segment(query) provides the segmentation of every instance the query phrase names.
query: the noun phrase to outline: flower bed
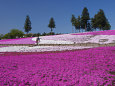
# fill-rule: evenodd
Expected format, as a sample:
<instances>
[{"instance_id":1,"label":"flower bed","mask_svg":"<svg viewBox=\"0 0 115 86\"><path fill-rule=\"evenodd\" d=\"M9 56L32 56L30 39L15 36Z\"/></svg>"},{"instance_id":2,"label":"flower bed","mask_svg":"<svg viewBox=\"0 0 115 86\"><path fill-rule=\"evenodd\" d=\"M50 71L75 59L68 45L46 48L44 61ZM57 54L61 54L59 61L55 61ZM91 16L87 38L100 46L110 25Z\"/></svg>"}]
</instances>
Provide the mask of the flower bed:
<instances>
[{"instance_id":1,"label":"flower bed","mask_svg":"<svg viewBox=\"0 0 115 86\"><path fill-rule=\"evenodd\" d=\"M115 35L115 30L107 30L103 31L96 31L90 32L78 33L70 34L73 35Z\"/></svg>"},{"instance_id":2,"label":"flower bed","mask_svg":"<svg viewBox=\"0 0 115 86\"><path fill-rule=\"evenodd\" d=\"M0 48L0 52L38 52L51 51L60 51L67 50L80 49L88 48L92 48L92 46L31 46L33 47L25 46L10 46L8 47L2 47Z\"/></svg>"},{"instance_id":3,"label":"flower bed","mask_svg":"<svg viewBox=\"0 0 115 86\"><path fill-rule=\"evenodd\" d=\"M25 54L24 52L16 53L6 53L0 54L0 63L1 61L0 68L0 85L3 86L5 85L10 86L24 86L28 85L33 86L76 86L98 86L102 85L107 86L107 85L114 86L115 72L115 47L97 47L99 48L94 48L86 50L74 51L57 52L53 53L54 52L44 53L27 53Z\"/></svg>"},{"instance_id":4,"label":"flower bed","mask_svg":"<svg viewBox=\"0 0 115 86\"><path fill-rule=\"evenodd\" d=\"M102 37L103 40L104 38L108 39L108 41L104 43L110 43L114 41L115 39L115 30L108 30L106 31L102 31L88 32L81 33L69 34L54 35L52 36L40 36L40 40L39 44L67 44L82 43L89 43L87 42L95 43L99 43L99 41ZM22 38L14 39L0 40L0 44L35 44L36 42L36 37L31 37L27 38Z\"/></svg>"},{"instance_id":5,"label":"flower bed","mask_svg":"<svg viewBox=\"0 0 115 86\"><path fill-rule=\"evenodd\" d=\"M64 34L62 35L48 36L41 36L40 39L40 43L38 44L74 44L74 42L77 43L82 43L87 39L91 38L92 35L74 35L68 34ZM34 41L36 41L36 37L35 37L31 39Z\"/></svg>"},{"instance_id":6,"label":"flower bed","mask_svg":"<svg viewBox=\"0 0 115 86\"><path fill-rule=\"evenodd\" d=\"M101 43L99 44L108 43L113 43L113 40L115 40L115 30L108 30L106 31L100 31L88 32L80 33L68 34L64 34L52 36L41 36L41 40L40 44L45 44L52 43L50 44L55 43L53 44L59 43L57 44L61 43L59 44L63 43L61 44L67 43L72 44L72 42L79 43L89 43L87 42L96 43ZM103 42L99 42L99 40L104 39L105 38L109 41ZM34 41L37 39L33 38ZM61 42L61 41L65 41L66 42Z\"/></svg>"},{"instance_id":7,"label":"flower bed","mask_svg":"<svg viewBox=\"0 0 115 86\"><path fill-rule=\"evenodd\" d=\"M114 41L115 39L115 35L97 35L84 42L85 43L89 43L87 42L93 43L106 44L111 43L115 43ZM100 41L102 40L107 40L105 41Z\"/></svg>"},{"instance_id":8,"label":"flower bed","mask_svg":"<svg viewBox=\"0 0 115 86\"><path fill-rule=\"evenodd\" d=\"M22 38L12 39L0 40L0 44L35 44L35 41L32 41L32 37L28 37L30 38Z\"/></svg>"}]
</instances>

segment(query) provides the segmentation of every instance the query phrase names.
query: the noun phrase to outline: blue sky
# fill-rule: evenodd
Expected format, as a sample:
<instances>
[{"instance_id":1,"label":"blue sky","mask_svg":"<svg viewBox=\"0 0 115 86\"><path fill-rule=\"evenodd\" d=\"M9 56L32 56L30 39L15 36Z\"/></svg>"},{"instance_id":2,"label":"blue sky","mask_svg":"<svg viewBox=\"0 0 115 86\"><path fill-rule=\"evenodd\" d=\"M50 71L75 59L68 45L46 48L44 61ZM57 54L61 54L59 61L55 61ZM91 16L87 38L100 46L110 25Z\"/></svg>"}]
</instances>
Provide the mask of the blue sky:
<instances>
[{"instance_id":1,"label":"blue sky","mask_svg":"<svg viewBox=\"0 0 115 86\"><path fill-rule=\"evenodd\" d=\"M103 9L107 18L111 25L111 29L114 30L115 28L114 21L115 23L115 9L114 11L115 5L115 0L0 0L0 33L4 34L9 32L10 30L14 28L24 31L24 26L26 15L29 15L32 23L32 31L31 29L30 33L37 33L50 32L50 28L48 28L49 21L51 17L53 17L55 21L56 27L53 31L56 33L71 33L72 31L72 26L70 21L71 19L72 14L74 14L77 18L77 16L81 15L82 11L84 7L87 7L91 18L100 10L98 9Z\"/></svg>"}]
</instances>

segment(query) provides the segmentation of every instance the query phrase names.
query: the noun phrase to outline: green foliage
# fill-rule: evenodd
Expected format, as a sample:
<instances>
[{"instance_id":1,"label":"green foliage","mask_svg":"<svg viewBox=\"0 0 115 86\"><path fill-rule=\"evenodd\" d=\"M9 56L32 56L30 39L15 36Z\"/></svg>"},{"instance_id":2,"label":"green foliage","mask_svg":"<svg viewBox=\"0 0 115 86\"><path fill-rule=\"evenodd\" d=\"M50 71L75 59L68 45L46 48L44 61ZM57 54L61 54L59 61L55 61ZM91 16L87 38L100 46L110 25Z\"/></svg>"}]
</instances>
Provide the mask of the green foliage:
<instances>
[{"instance_id":1,"label":"green foliage","mask_svg":"<svg viewBox=\"0 0 115 86\"><path fill-rule=\"evenodd\" d=\"M41 35L40 33L35 34L37 33L33 34L33 37L37 37Z\"/></svg>"},{"instance_id":2,"label":"green foliage","mask_svg":"<svg viewBox=\"0 0 115 86\"><path fill-rule=\"evenodd\" d=\"M41 34L40 33L36 33L32 34L33 33L25 34L25 37L33 37L44 36L51 35L55 35L55 33L54 32L50 33L52 32L47 33L45 32Z\"/></svg>"},{"instance_id":3,"label":"green foliage","mask_svg":"<svg viewBox=\"0 0 115 86\"><path fill-rule=\"evenodd\" d=\"M33 37L37 37L37 34L33 34L32 38Z\"/></svg>"},{"instance_id":4,"label":"green foliage","mask_svg":"<svg viewBox=\"0 0 115 86\"><path fill-rule=\"evenodd\" d=\"M72 33L73 31L73 26L75 26L76 19L74 15L72 14L71 22L72 24Z\"/></svg>"},{"instance_id":5,"label":"green foliage","mask_svg":"<svg viewBox=\"0 0 115 86\"><path fill-rule=\"evenodd\" d=\"M47 35L55 35L55 33L53 32L49 32L51 33L47 33Z\"/></svg>"},{"instance_id":6,"label":"green foliage","mask_svg":"<svg viewBox=\"0 0 115 86\"><path fill-rule=\"evenodd\" d=\"M41 34L42 33L37 33L37 36L40 36Z\"/></svg>"},{"instance_id":7,"label":"green foliage","mask_svg":"<svg viewBox=\"0 0 115 86\"><path fill-rule=\"evenodd\" d=\"M101 8L97 14L96 13L93 19L92 17L91 23L92 21L91 25L92 23L92 27L96 29L97 28L99 28L101 30L110 30L111 26L108 21L105 15L103 10Z\"/></svg>"},{"instance_id":8,"label":"green foliage","mask_svg":"<svg viewBox=\"0 0 115 86\"><path fill-rule=\"evenodd\" d=\"M110 30L111 27L109 23L108 23L104 26L103 30Z\"/></svg>"},{"instance_id":9,"label":"green foliage","mask_svg":"<svg viewBox=\"0 0 115 86\"><path fill-rule=\"evenodd\" d=\"M44 33L46 32L42 33L42 36L52 35L56 35L55 34L54 32Z\"/></svg>"},{"instance_id":10,"label":"green foliage","mask_svg":"<svg viewBox=\"0 0 115 86\"><path fill-rule=\"evenodd\" d=\"M81 19L81 28L84 28L86 32L87 24L88 20L90 20L88 9L85 7L82 12Z\"/></svg>"},{"instance_id":11,"label":"green foliage","mask_svg":"<svg viewBox=\"0 0 115 86\"><path fill-rule=\"evenodd\" d=\"M79 33L80 31L81 23L81 19L79 15L77 19L75 19L75 24L74 25L77 31L79 28Z\"/></svg>"},{"instance_id":12,"label":"green foliage","mask_svg":"<svg viewBox=\"0 0 115 86\"><path fill-rule=\"evenodd\" d=\"M53 28L56 28L54 19L53 18L52 16L51 19L50 19L48 27L51 28L51 33L53 30Z\"/></svg>"},{"instance_id":13,"label":"green foliage","mask_svg":"<svg viewBox=\"0 0 115 86\"><path fill-rule=\"evenodd\" d=\"M26 33L27 31L27 35L30 30L31 32L32 27L31 26L31 22L29 16L27 14L24 27L25 31Z\"/></svg>"},{"instance_id":14,"label":"green foliage","mask_svg":"<svg viewBox=\"0 0 115 86\"><path fill-rule=\"evenodd\" d=\"M4 35L2 34L0 34L0 41L2 39Z\"/></svg>"},{"instance_id":15,"label":"green foliage","mask_svg":"<svg viewBox=\"0 0 115 86\"><path fill-rule=\"evenodd\" d=\"M43 36L47 35L46 34L45 31L42 35Z\"/></svg>"},{"instance_id":16,"label":"green foliage","mask_svg":"<svg viewBox=\"0 0 115 86\"><path fill-rule=\"evenodd\" d=\"M96 30L97 26L96 21L95 23L96 19L95 18L96 14L93 19L92 17L91 20L91 24L92 28Z\"/></svg>"},{"instance_id":17,"label":"green foliage","mask_svg":"<svg viewBox=\"0 0 115 86\"><path fill-rule=\"evenodd\" d=\"M92 31L90 23L88 21L87 27L87 31Z\"/></svg>"},{"instance_id":18,"label":"green foliage","mask_svg":"<svg viewBox=\"0 0 115 86\"><path fill-rule=\"evenodd\" d=\"M18 38L23 37L24 33L20 30L16 29L11 29L10 33L5 34L3 37L3 39L12 39L17 37Z\"/></svg>"},{"instance_id":19,"label":"green foliage","mask_svg":"<svg viewBox=\"0 0 115 86\"><path fill-rule=\"evenodd\" d=\"M4 35L3 38L4 39L10 39L10 34L8 33Z\"/></svg>"},{"instance_id":20,"label":"green foliage","mask_svg":"<svg viewBox=\"0 0 115 86\"><path fill-rule=\"evenodd\" d=\"M27 34L25 34L25 37L32 37L34 35L31 33Z\"/></svg>"},{"instance_id":21,"label":"green foliage","mask_svg":"<svg viewBox=\"0 0 115 86\"><path fill-rule=\"evenodd\" d=\"M75 24L76 19L74 15L72 13L72 16L71 21L73 27Z\"/></svg>"},{"instance_id":22,"label":"green foliage","mask_svg":"<svg viewBox=\"0 0 115 86\"><path fill-rule=\"evenodd\" d=\"M17 38L22 37L23 37L24 33L20 30L16 29L11 29L10 33L9 33L11 38L14 38L19 37Z\"/></svg>"}]
</instances>

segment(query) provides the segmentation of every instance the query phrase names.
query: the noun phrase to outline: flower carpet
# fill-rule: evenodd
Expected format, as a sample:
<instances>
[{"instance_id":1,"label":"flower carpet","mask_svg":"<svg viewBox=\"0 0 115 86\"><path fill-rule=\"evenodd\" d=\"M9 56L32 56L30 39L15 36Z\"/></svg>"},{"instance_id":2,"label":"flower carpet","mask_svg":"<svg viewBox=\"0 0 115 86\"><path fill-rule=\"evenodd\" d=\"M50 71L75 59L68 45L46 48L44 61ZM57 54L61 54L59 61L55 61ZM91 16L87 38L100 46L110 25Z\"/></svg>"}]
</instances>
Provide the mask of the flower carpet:
<instances>
[{"instance_id":1,"label":"flower carpet","mask_svg":"<svg viewBox=\"0 0 115 86\"><path fill-rule=\"evenodd\" d=\"M33 52L27 53L29 52L23 53L25 52L11 52L7 53L5 52L1 52L0 57L0 63L1 61L0 68L0 86L27 86L25 85L30 86L102 86L100 85L107 86L114 86L115 84L115 47L97 47L99 48L94 48L82 50L67 51L49 52L40 52L42 53Z\"/></svg>"}]
</instances>

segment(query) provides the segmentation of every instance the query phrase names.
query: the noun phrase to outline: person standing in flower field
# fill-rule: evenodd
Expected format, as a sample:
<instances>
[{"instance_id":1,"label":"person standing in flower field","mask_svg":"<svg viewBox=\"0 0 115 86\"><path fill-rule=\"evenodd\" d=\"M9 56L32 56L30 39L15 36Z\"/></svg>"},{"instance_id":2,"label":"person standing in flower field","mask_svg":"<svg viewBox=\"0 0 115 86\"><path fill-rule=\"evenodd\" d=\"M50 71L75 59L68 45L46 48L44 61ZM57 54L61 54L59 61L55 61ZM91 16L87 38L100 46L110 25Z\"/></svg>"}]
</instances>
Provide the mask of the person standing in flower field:
<instances>
[{"instance_id":1,"label":"person standing in flower field","mask_svg":"<svg viewBox=\"0 0 115 86\"><path fill-rule=\"evenodd\" d=\"M36 42L37 46L40 41L39 35L36 39Z\"/></svg>"}]
</instances>

